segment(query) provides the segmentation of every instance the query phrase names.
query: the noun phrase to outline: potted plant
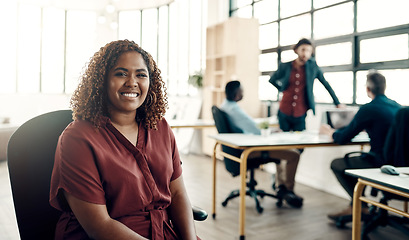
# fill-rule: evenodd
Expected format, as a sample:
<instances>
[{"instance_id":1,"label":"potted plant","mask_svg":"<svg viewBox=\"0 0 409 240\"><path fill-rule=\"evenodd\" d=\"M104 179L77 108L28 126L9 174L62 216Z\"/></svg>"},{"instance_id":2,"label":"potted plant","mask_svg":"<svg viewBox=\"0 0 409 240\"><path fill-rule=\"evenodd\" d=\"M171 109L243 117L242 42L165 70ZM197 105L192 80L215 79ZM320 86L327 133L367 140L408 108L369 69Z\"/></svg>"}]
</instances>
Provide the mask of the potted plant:
<instances>
[{"instance_id":1,"label":"potted plant","mask_svg":"<svg viewBox=\"0 0 409 240\"><path fill-rule=\"evenodd\" d=\"M264 122L260 122L258 125L259 129L260 127L261 135L264 136L268 136L270 134L269 123L268 121L262 121Z\"/></svg>"},{"instance_id":2,"label":"potted plant","mask_svg":"<svg viewBox=\"0 0 409 240\"><path fill-rule=\"evenodd\" d=\"M199 89L203 87L203 75L201 71L196 71L198 72L193 73L195 74L189 75L188 83L195 87Z\"/></svg>"}]
</instances>

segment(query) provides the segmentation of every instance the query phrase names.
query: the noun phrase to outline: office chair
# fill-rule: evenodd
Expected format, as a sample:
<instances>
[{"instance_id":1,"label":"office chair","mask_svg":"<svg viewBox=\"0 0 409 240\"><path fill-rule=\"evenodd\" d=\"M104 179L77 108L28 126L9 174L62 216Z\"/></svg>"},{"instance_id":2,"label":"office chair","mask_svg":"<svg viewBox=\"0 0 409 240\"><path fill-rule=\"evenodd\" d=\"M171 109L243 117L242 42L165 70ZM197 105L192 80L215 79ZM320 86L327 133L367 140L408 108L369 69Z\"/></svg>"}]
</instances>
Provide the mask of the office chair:
<instances>
[{"instance_id":1,"label":"office chair","mask_svg":"<svg viewBox=\"0 0 409 240\"><path fill-rule=\"evenodd\" d=\"M259 195L262 199L265 196L269 196L277 199L278 200L276 204L278 207L282 207L282 199L276 195L268 193L262 190L259 190L255 188L257 184L255 177L255 169L259 168L260 165L272 162L279 164L281 159L276 159L268 157L268 152L262 152L262 156L257 158L249 158L247 164L247 169L250 173L249 179L247 183L247 188L246 195L251 196L255 200L256 206L256 210L260 213L264 212L259 202L258 197ZM218 133L242 133L242 130L230 123L227 114L221 110L216 106L212 106L212 112L215 123ZM234 177L240 175L240 165L239 163L225 157L224 156L224 161L226 170ZM223 152L230 154L239 158L243 150L236 149L223 145L221 145ZM222 206L227 206L228 201L239 196L241 192L237 189L232 191L224 201L222 202Z\"/></svg>"},{"instance_id":2,"label":"office chair","mask_svg":"<svg viewBox=\"0 0 409 240\"><path fill-rule=\"evenodd\" d=\"M392 165L398 167L408 167L409 165L409 140L409 125L407 124L409 121L409 107L406 107L399 110L396 115L393 123L389 130L385 142L384 149L384 157L386 161L386 164ZM373 206L370 206L370 215L363 215L362 219L364 223L363 225L361 234L363 239L369 239L368 234L379 226L384 226L389 225L409 235L409 228L404 226L403 224L409 224L409 219L388 214L387 210ZM380 191L383 194L379 202L386 205L390 200L399 200L404 202L404 207L407 212L407 206L409 199L405 198L401 196L381 191L375 188L371 188L371 195L375 198ZM337 227L344 227L345 224L352 221L352 216L346 216L338 219L336 222ZM356 154L368 154L370 153L361 152L352 152L345 155L346 159Z\"/></svg>"},{"instance_id":3,"label":"office chair","mask_svg":"<svg viewBox=\"0 0 409 240\"><path fill-rule=\"evenodd\" d=\"M408 126L409 118L409 107L406 107L399 110L396 115L393 123L388 133L384 147L384 156L387 161L386 164L392 165L396 167L409 167L409 124ZM388 225L397 229L409 236L409 227L403 224L409 224L409 219L402 216L389 215L387 210L381 208L377 209L375 208L372 216L369 220L365 221L362 230L362 239L367 240L368 239L368 234L379 226L386 226ZM408 209L408 203L409 199L404 197L387 192L381 191L382 193L381 203L386 205L391 200L399 200L404 202L404 208L407 213Z\"/></svg>"},{"instance_id":4,"label":"office chair","mask_svg":"<svg viewBox=\"0 0 409 240\"><path fill-rule=\"evenodd\" d=\"M8 165L13 199L20 236L22 240L42 239L43 240L54 239L55 228L61 212L49 205L49 196L51 175L54 162L54 156L59 136L69 123L72 122L72 110L59 110L38 116L28 121L18 128L9 140L8 149ZM207 213L199 208L195 207L193 208L195 220L201 221L207 219Z\"/></svg>"}]
</instances>

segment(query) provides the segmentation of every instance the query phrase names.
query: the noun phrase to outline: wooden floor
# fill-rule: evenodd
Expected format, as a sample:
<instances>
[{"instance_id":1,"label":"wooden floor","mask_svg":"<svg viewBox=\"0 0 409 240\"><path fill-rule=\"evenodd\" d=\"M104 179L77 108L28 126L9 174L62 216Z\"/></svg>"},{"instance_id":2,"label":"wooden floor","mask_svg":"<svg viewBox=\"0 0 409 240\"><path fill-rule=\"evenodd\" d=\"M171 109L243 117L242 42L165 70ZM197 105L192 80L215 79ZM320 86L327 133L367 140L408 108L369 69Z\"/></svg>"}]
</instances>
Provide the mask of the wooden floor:
<instances>
[{"instance_id":1,"label":"wooden floor","mask_svg":"<svg viewBox=\"0 0 409 240\"><path fill-rule=\"evenodd\" d=\"M274 199L266 197L261 202L264 209L263 214L258 214L255 209L253 200L248 197L246 199L246 240L293 240L321 240L351 240L351 224L347 225L345 229L339 229L325 216L330 212L344 208L348 204L347 200L337 197L297 183L295 191L304 197L304 205L302 209L294 209L285 205L281 208L277 208ZM231 200L225 208L220 204L229 192L239 186L239 179L231 177L220 162L218 166L217 176L218 180L217 189L217 216L214 221L210 216L205 222L196 222L197 234L204 240L221 240L238 239L238 213L239 203L238 199ZM209 157L194 155L182 155L185 182L192 204L205 209L211 216L212 162ZM13 208L6 162L0 162L0 240L17 240L19 237ZM389 227L380 227L375 232L370 234L371 240L385 240L390 239L397 240L409 238L396 230ZM256 177L259 183L258 187L267 190L271 190L271 174L257 170Z\"/></svg>"}]
</instances>

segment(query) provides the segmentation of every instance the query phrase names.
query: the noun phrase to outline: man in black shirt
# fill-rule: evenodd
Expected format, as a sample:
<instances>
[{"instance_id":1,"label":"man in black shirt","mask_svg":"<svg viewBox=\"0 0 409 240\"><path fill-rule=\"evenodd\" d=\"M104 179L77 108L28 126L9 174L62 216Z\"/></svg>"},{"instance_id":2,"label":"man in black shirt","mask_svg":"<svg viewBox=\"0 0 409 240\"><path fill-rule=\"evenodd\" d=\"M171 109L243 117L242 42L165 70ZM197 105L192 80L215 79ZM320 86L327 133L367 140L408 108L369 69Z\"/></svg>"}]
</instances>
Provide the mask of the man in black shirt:
<instances>
[{"instance_id":1,"label":"man in black shirt","mask_svg":"<svg viewBox=\"0 0 409 240\"><path fill-rule=\"evenodd\" d=\"M351 169L374 168L382 166L385 162L382 151L388 131L396 113L401 107L398 103L390 99L385 96L386 81L383 75L375 71L370 71L367 76L366 89L368 97L373 100L365 105L362 105L349 125L341 129L335 130L327 125L321 125L320 132L328 135L332 137L335 143L342 144L347 143L360 132L364 130L368 133L370 140L370 144L371 148L369 153L359 156L351 157L347 159L341 158L333 160L331 164L331 168L341 185L345 189L352 199L354 187L357 182L356 178L344 174L346 169ZM343 216L352 215L352 202L345 210L328 215L329 219L336 220ZM363 206L363 213L368 212L367 206Z\"/></svg>"}]
</instances>

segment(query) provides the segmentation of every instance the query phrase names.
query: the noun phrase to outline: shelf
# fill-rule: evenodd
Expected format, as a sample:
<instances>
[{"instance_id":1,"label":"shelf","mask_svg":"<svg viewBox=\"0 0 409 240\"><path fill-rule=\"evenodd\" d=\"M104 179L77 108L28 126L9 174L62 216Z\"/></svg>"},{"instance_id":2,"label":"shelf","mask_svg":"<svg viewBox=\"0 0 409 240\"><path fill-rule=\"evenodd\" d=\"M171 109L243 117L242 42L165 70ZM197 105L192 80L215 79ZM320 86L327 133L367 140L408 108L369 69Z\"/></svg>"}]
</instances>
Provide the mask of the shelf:
<instances>
[{"instance_id":1,"label":"shelf","mask_svg":"<svg viewBox=\"0 0 409 240\"><path fill-rule=\"evenodd\" d=\"M204 85L202 111L202 119L212 119L211 107L214 105L219 106L225 100L225 86L229 81L236 80L240 81L245 93L245 97L239 102L245 112L254 117L258 117L261 108L261 104L258 98L258 80L260 73L258 69L258 61L259 53L258 40L259 32L258 34L259 25L256 19L237 18L233 17L224 22L207 28L206 51L206 68L204 78ZM203 129L203 152L206 154L211 154L213 146L210 142L207 136L211 129Z\"/></svg>"}]
</instances>

